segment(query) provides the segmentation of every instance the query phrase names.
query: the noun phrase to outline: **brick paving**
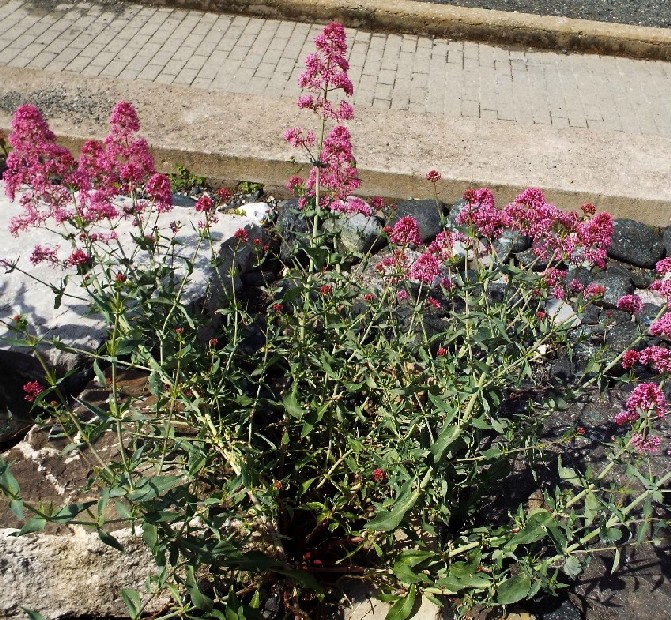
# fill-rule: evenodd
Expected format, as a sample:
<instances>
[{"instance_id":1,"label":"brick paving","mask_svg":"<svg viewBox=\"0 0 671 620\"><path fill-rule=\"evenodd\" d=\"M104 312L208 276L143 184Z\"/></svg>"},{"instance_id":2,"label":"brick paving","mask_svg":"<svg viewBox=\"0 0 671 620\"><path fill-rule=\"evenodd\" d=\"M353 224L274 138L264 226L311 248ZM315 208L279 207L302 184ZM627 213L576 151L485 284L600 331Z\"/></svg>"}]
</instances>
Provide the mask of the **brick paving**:
<instances>
[{"instance_id":1,"label":"brick paving","mask_svg":"<svg viewBox=\"0 0 671 620\"><path fill-rule=\"evenodd\" d=\"M350 71L355 90L354 105L454 118L467 117L491 121L671 137L671 63L589 55L509 50L484 44L410 35L372 33L348 28ZM17 0L0 0L0 65L102 77L185 85L200 89L295 98L299 92L296 81L320 25L127 4L110 8L90 2L61 3L46 11L34 3Z\"/></svg>"}]
</instances>

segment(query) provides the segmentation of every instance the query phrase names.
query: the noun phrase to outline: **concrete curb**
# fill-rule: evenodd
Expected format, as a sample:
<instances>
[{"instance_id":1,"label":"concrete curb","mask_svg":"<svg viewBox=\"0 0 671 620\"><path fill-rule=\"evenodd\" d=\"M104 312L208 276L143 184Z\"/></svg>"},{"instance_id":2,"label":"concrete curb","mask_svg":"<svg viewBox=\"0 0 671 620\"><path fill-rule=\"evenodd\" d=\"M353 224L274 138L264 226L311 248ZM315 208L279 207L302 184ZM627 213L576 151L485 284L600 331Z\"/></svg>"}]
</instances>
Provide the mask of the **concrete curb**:
<instances>
[{"instance_id":1,"label":"concrete curb","mask_svg":"<svg viewBox=\"0 0 671 620\"><path fill-rule=\"evenodd\" d=\"M336 19L347 26L375 32L394 32L482 42L496 45L610 55L655 60L671 60L671 29L653 28L575 19L480 9L473 9L408 0L138 0L145 4L272 18L323 23Z\"/></svg>"},{"instance_id":2,"label":"concrete curb","mask_svg":"<svg viewBox=\"0 0 671 620\"><path fill-rule=\"evenodd\" d=\"M447 202L459 199L466 188L488 185L494 192L498 204L505 204L527 186L543 187L547 199L565 210L577 209L586 201L618 217L627 217L660 227L671 224L671 138L540 126L467 119L434 118L405 111L359 108L357 118L350 123L364 195L379 195L396 199L433 197L432 187L423 177L431 167L442 172L441 199ZM309 114L297 109L293 99L235 94L117 79L89 78L72 74L55 76L43 71L0 67L0 95L9 90L27 95L65 85L80 97L101 97L108 101L127 100L136 105L144 134L153 149L158 167L166 171L175 170L175 164L185 165L195 173L228 182L246 180L261 182L272 190L282 186L291 175L302 172L290 159L303 157L280 138L285 128L310 124ZM102 138L108 129L105 120L76 123L64 113L48 121L64 145L76 152L85 139ZM0 112L0 128L8 129L11 115Z\"/></svg>"}]
</instances>

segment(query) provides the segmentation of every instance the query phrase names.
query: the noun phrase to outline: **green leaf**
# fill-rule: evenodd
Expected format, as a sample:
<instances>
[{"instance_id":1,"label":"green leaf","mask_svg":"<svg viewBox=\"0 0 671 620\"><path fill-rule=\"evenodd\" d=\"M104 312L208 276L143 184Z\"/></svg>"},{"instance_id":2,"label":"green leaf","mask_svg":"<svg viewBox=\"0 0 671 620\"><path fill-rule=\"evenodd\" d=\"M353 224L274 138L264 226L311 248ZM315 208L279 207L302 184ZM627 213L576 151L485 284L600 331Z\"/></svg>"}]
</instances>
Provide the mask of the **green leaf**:
<instances>
[{"instance_id":1,"label":"green leaf","mask_svg":"<svg viewBox=\"0 0 671 620\"><path fill-rule=\"evenodd\" d=\"M496 600L497 604L504 605L508 605L519 601L525 598L528 594L531 588L531 581L528 575L522 573L504 581L498 587Z\"/></svg>"},{"instance_id":2,"label":"green leaf","mask_svg":"<svg viewBox=\"0 0 671 620\"><path fill-rule=\"evenodd\" d=\"M24 607L20 607L28 616L30 620L47 620L41 614L35 611L28 609Z\"/></svg>"},{"instance_id":3,"label":"green leaf","mask_svg":"<svg viewBox=\"0 0 671 620\"><path fill-rule=\"evenodd\" d=\"M431 447L431 452L434 457L434 459L437 463L442 457L447 448L459 437L462 431L460 424L452 424L451 422L455 415L454 411L446 420L435 442Z\"/></svg>"},{"instance_id":4,"label":"green leaf","mask_svg":"<svg viewBox=\"0 0 671 620\"><path fill-rule=\"evenodd\" d=\"M390 531L397 528L405 515L414 505L420 496L420 490L411 491L412 481L409 481L402 487L400 495L391 509L392 510L380 510L366 525L367 529L382 531Z\"/></svg>"},{"instance_id":5,"label":"green leaf","mask_svg":"<svg viewBox=\"0 0 671 620\"><path fill-rule=\"evenodd\" d=\"M42 531L46 525L46 518L36 516L32 518L27 522L23 526L20 530L16 535L21 536L29 533Z\"/></svg>"},{"instance_id":6,"label":"green leaf","mask_svg":"<svg viewBox=\"0 0 671 620\"><path fill-rule=\"evenodd\" d=\"M587 494L585 500L585 521L587 526L591 525L594 519L598 512L599 508L599 502L596 497L594 493L590 491Z\"/></svg>"},{"instance_id":7,"label":"green leaf","mask_svg":"<svg viewBox=\"0 0 671 620\"><path fill-rule=\"evenodd\" d=\"M16 479L11 472L8 464L0 457L0 488L4 490L9 496L18 496L20 492L20 487Z\"/></svg>"},{"instance_id":8,"label":"green leaf","mask_svg":"<svg viewBox=\"0 0 671 620\"><path fill-rule=\"evenodd\" d=\"M621 559L621 550L619 547L615 549L615 551L613 560L613 564L611 568L611 574L615 574L615 573L619 567Z\"/></svg>"},{"instance_id":9,"label":"green leaf","mask_svg":"<svg viewBox=\"0 0 671 620\"><path fill-rule=\"evenodd\" d=\"M413 571L410 565L400 560L393 565L393 573L398 578L401 583L410 584L420 583L428 578L424 575L418 574Z\"/></svg>"},{"instance_id":10,"label":"green leaf","mask_svg":"<svg viewBox=\"0 0 671 620\"><path fill-rule=\"evenodd\" d=\"M142 609L142 605L138 591L130 588L122 588L120 592L121 597L128 610L132 620L136 620L140 617Z\"/></svg>"},{"instance_id":11,"label":"green leaf","mask_svg":"<svg viewBox=\"0 0 671 620\"><path fill-rule=\"evenodd\" d=\"M622 531L618 528L612 527L614 528L602 528L602 531L600 533L601 540L608 542L616 542L622 538Z\"/></svg>"},{"instance_id":12,"label":"green leaf","mask_svg":"<svg viewBox=\"0 0 671 620\"><path fill-rule=\"evenodd\" d=\"M436 581L436 586L455 594L465 589L477 589L481 590L488 589L491 585L491 579L487 576L483 574L460 574L451 572L447 576Z\"/></svg>"},{"instance_id":13,"label":"green leaf","mask_svg":"<svg viewBox=\"0 0 671 620\"><path fill-rule=\"evenodd\" d=\"M106 387L106 378L97 360L95 360L93 364L93 368L96 378L98 382L101 387Z\"/></svg>"},{"instance_id":14,"label":"green leaf","mask_svg":"<svg viewBox=\"0 0 671 620\"><path fill-rule=\"evenodd\" d=\"M559 477L563 480L565 480L574 486L578 487L581 486L578 474L571 468L563 467L560 456L558 463L558 469Z\"/></svg>"},{"instance_id":15,"label":"green leaf","mask_svg":"<svg viewBox=\"0 0 671 620\"><path fill-rule=\"evenodd\" d=\"M198 609L202 611L208 612L213 609L214 601L202 593L198 587L196 579L194 575L194 570L193 566L187 566L186 571L186 588L193 604Z\"/></svg>"},{"instance_id":16,"label":"green leaf","mask_svg":"<svg viewBox=\"0 0 671 620\"><path fill-rule=\"evenodd\" d=\"M143 539L146 545L151 549L155 547L158 538L157 529L155 525L151 523L145 522L143 525Z\"/></svg>"},{"instance_id":17,"label":"green leaf","mask_svg":"<svg viewBox=\"0 0 671 620\"><path fill-rule=\"evenodd\" d=\"M118 501L114 503L114 507L118 516L123 519L131 519L132 516L128 508L123 502Z\"/></svg>"},{"instance_id":18,"label":"green leaf","mask_svg":"<svg viewBox=\"0 0 671 620\"><path fill-rule=\"evenodd\" d=\"M568 556L565 560L563 565L563 569L567 576L571 577L575 577L582 572L582 566L580 562L576 557L572 556Z\"/></svg>"},{"instance_id":19,"label":"green leaf","mask_svg":"<svg viewBox=\"0 0 671 620\"><path fill-rule=\"evenodd\" d=\"M513 536L506 546L514 549L518 544L528 544L539 541L546 536L548 529L548 525L552 522L553 518L551 514L546 510L542 510L531 515L528 519L522 530Z\"/></svg>"},{"instance_id":20,"label":"green leaf","mask_svg":"<svg viewBox=\"0 0 671 620\"><path fill-rule=\"evenodd\" d=\"M60 508L57 512L52 515L51 520L57 523L67 523L73 519L82 512L96 504L95 499L87 502L71 504Z\"/></svg>"},{"instance_id":21,"label":"green leaf","mask_svg":"<svg viewBox=\"0 0 671 620\"><path fill-rule=\"evenodd\" d=\"M10 509L12 512L18 519L22 520L25 518L23 508L23 501L21 500L14 499L10 501Z\"/></svg>"},{"instance_id":22,"label":"green leaf","mask_svg":"<svg viewBox=\"0 0 671 620\"><path fill-rule=\"evenodd\" d=\"M123 552L124 548L119 541L110 534L102 529L98 529L97 531L101 541L105 544Z\"/></svg>"},{"instance_id":23,"label":"green leaf","mask_svg":"<svg viewBox=\"0 0 671 620\"><path fill-rule=\"evenodd\" d=\"M415 602L415 597L416 593L415 586L413 583L410 588L406 596L394 603L387 614L384 620L406 620L412 613Z\"/></svg>"},{"instance_id":24,"label":"green leaf","mask_svg":"<svg viewBox=\"0 0 671 620\"><path fill-rule=\"evenodd\" d=\"M295 383L292 387L291 391L285 393L283 397L283 404L286 411L289 415L297 419L303 418L303 410L298 402L297 397L297 386Z\"/></svg>"}]
</instances>

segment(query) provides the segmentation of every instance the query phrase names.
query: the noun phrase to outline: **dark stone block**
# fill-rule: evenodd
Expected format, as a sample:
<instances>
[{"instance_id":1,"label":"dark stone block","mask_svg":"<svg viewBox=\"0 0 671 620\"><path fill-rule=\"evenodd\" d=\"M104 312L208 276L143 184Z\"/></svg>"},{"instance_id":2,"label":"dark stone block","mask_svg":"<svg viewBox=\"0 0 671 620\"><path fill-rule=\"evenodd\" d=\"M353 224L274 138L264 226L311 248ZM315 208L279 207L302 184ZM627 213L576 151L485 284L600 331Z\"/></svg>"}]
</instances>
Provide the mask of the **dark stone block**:
<instances>
[{"instance_id":1,"label":"dark stone block","mask_svg":"<svg viewBox=\"0 0 671 620\"><path fill-rule=\"evenodd\" d=\"M628 219L615 219L614 224L614 231L608 252L609 256L639 267L652 268L665 255L665 248L662 234L650 226Z\"/></svg>"},{"instance_id":2,"label":"dark stone block","mask_svg":"<svg viewBox=\"0 0 671 620\"><path fill-rule=\"evenodd\" d=\"M445 209L445 205L439 201L438 205L434 200L409 200L398 202L396 211L393 216L386 224L393 226L396 221L405 216L412 216L417 221L419 229L423 242L431 241L440 232L444 229L446 220Z\"/></svg>"},{"instance_id":3,"label":"dark stone block","mask_svg":"<svg viewBox=\"0 0 671 620\"><path fill-rule=\"evenodd\" d=\"M617 267L610 267L605 271L598 273L594 281L598 284L604 286L605 290L602 302L603 306L607 308L616 308L617 302L623 295L634 293L634 286L629 272L624 269Z\"/></svg>"}]
</instances>

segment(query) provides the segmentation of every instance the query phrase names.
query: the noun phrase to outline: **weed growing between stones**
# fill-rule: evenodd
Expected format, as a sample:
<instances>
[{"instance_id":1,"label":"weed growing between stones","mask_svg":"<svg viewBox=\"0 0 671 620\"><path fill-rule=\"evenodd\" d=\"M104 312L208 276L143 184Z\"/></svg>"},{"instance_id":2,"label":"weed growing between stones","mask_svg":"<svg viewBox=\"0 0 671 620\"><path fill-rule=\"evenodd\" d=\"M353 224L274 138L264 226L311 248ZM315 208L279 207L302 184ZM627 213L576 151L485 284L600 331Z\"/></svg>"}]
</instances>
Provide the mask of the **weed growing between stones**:
<instances>
[{"instance_id":1,"label":"weed growing between stones","mask_svg":"<svg viewBox=\"0 0 671 620\"><path fill-rule=\"evenodd\" d=\"M636 387L618 421L627 432L612 437L604 467L578 470L555 458L561 447L541 438L544 420L588 385L606 385L621 358L599 358L570 386L552 384L549 361L573 354L572 314L562 319L561 304L571 300L585 313L604 290L572 280L569 268L602 266L612 227L610 217L586 205L581 213L564 213L546 202L541 190L529 189L501 210L487 189L468 190L461 212L448 214L435 202L444 230L430 239L412 216L392 217L378 237L354 250L343 244L348 225L372 222L385 204L351 196L360 185L345 121L352 117L344 30L332 23L316 38L316 53L308 57L299 106L317 114L317 133L294 127L284 137L309 155L310 175L289 181L297 195L295 227L285 238L282 268L278 268L279 245L264 233L238 229L226 254L220 253L213 239L218 199L203 195L194 206L200 217L184 254L179 222L170 220L169 179L155 172L133 108L122 101L114 108L106 141L84 145L79 162L59 146L35 108L23 105L15 115L5 184L12 198L19 193L25 213L11 223L16 234L35 226L51 227L63 237L63 247L35 247L30 260L52 264L80 284L79 294L109 327L105 343L86 356L109 397L106 407L67 402L59 393L57 377L45 367L50 384L26 383L25 396L42 409L44 423L57 422L70 442L64 452L93 455L88 501L62 506L25 503L8 463L0 462L0 486L24 525L19 535L41 530L48 522L87 524L109 545L121 547L109 526L137 526L157 563L148 591L169 591L173 604L163 617L203 618L328 617L328 594L348 579L366 580L390 606L389 620L410 618L421 596L466 610L475 605L506 606L556 588L580 572L595 548L619 554L625 545L642 544L661 523L655 510L664 506L669 474L657 477L645 465L650 452L660 451L654 428L667 412L661 385L669 369L667 352L633 346L621 365L649 364L659 375ZM496 498L522 465L535 476L541 501L502 507ZM199 304L185 303L195 262L203 249L208 253L212 282ZM251 261L266 278L263 299L249 304L238 281L239 264ZM128 368L146 372L149 398L126 395L119 377ZM31 334L26 320L5 319L17 338L38 352L47 342ZM141 617L148 594L125 588L121 593L133 618ZM507 260L512 242L530 244L534 259L524 267ZM117 435L117 457L105 459L95 448L104 432ZM653 323L651 332L670 337L666 313ZM636 299L624 299L621 307L637 312ZM556 467L556 477L543 479L549 463ZM426 178L436 187L440 175L432 170ZM67 290L51 285L58 301Z\"/></svg>"}]
</instances>

